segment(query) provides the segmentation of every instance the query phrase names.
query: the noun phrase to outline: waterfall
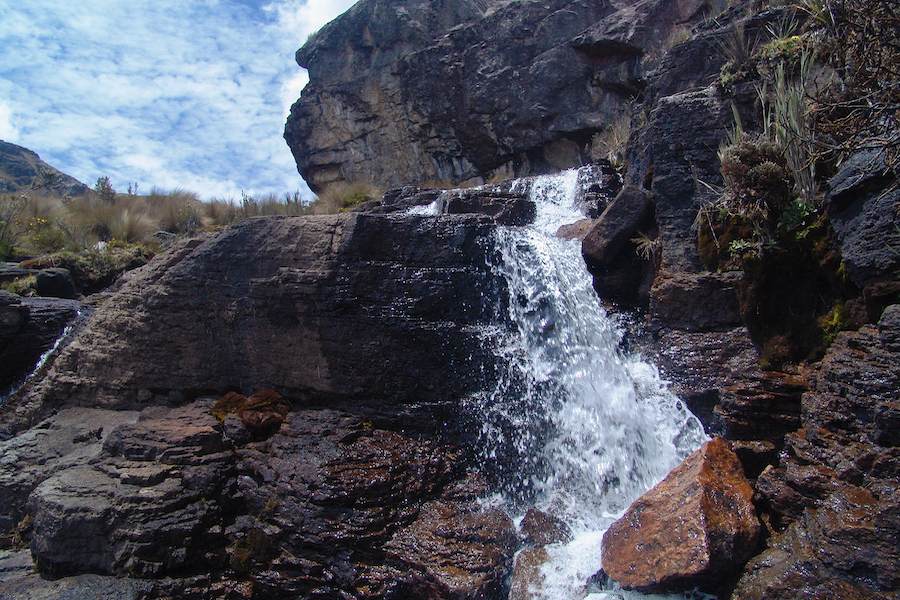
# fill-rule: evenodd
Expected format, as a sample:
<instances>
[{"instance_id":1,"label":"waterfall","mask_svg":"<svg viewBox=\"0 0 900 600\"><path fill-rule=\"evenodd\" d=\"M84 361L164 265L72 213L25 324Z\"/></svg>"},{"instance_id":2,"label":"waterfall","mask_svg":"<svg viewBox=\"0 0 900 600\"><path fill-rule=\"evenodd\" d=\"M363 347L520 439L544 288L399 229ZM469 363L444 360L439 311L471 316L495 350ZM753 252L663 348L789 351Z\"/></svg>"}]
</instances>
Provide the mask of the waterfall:
<instances>
[{"instance_id":1,"label":"waterfall","mask_svg":"<svg viewBox=\"0 0 900 600\"><path fill-rule=\"evenodd\" d=\"M55 356L65 343L69 341L72 336L76 326L80 321L84 311L80 308L71 320L63 329L50 348L41 354L33 368L19 381L6 391L0 390L0 405L2 405L11 397L33 379L36 375L40 373L51 357Z\"/></svg>"},{"instance_id":2,"label":"waterfall","mask_svg":"<svg viewBox=\"0 0 900 600\"><path fill-rule=\"evenodd\" d=\"M585 598L584 581L600 569L600 541L604 531L636 497L654 485L705 439L701 424L667 387L654 366L621 350L622 332L602 306L594 290L577 241L568 241L555 236L558 227L585 218L576 205L579 171L574 170L515 183L537 206L536 222L527 227L500 227L496 232L497 255L492 269L507 284L507 297L497 315L497 325L484 330L485 342L495 348L501 364L496 388L471 399L469 409L480 429L479 444L482 466L501 487L502 504L516 516L533 506L566 520L574 535L572 543L549 546L550 561L544 565L540 597L552 600Z\"/></svg>"}]
</instances>

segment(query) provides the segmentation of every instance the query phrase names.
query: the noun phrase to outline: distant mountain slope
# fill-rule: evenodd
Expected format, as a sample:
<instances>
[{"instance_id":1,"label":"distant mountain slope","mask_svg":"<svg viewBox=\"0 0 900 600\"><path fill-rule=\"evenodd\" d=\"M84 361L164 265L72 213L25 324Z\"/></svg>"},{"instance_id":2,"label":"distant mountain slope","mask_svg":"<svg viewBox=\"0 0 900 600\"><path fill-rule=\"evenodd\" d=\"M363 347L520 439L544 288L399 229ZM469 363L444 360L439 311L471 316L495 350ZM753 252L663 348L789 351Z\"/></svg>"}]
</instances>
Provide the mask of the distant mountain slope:
<instances>
[{"instance_id":1,"label":"distant mountain slope","mask_svg":"<svg viewBox=\"0 0 900 600\"><path fill-rule=\"evenodd\" d=\"M88 186L44 162L36 153L26 148L0 140L0 193L12 193L31 190L39 190L56 195L65 196L76 196L89 191Z\"/></svg>"}]
</instances>

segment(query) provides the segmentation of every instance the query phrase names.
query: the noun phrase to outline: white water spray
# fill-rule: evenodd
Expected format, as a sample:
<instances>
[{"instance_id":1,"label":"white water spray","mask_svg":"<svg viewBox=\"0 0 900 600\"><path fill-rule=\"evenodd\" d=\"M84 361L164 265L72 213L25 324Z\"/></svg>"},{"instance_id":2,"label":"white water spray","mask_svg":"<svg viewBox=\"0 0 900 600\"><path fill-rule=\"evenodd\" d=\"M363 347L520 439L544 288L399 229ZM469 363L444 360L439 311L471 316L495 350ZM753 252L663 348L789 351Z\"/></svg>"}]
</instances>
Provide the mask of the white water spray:
<instances>
[{"instance_id":1,"label":"white water spray","mask_svg":"<svg viewBox=\"0 0 900 600\"><path fill-rule=\"evenodd\" d=\"M575 206L579 179L577 169L560 174L517 183L528 188L529 197L538 206L535 224L525 227L500 227L495 234L499 256L494 270L507 283L509 300L497 320L503 323L485 332L486 342L495 345L502 366L497 388L473 400L473 410L481 424L482 465L501 481L505 505L516 515L533 505L565 520L575 534L572 543L549 546L550 561L545 564L533 597L551 600L586 598L585 581L600 569L600 542L603 532L630 503L657 482L706 438L699 422L669 390L656 369L636 356L625 355L621 349L621 332L599 302L580 251L580 243L556 237L557 228L585 217ZM619 591L615 597L631 597Z\"/></svg>"}]
</instances>

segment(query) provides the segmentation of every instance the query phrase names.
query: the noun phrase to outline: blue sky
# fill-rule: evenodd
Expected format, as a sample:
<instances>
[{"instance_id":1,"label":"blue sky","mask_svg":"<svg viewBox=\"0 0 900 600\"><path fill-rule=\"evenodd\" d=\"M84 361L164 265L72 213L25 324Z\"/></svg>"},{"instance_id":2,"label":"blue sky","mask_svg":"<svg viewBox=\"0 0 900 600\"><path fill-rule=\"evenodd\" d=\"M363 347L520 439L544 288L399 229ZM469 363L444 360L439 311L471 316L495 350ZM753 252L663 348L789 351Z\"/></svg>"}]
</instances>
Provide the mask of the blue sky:
<instances>
[{"instance_id":1,"label":"blue sky","mask_svg":"<svg viewBox=\"0 0 900 600\"><path fill-rule=\"evenodd\" d=\"M308 79L294 61L294 53L310 34L351 6L355 0L0 0L0 138L37 151L45 161L91 185L101 175L109 175L118 189L135 180L145 192L152 187L189 189L205 197L239 197L241 190L256 193L308 190L298 175L291 155L281 136L288 109Z\"/></svg>"}]
</instances>

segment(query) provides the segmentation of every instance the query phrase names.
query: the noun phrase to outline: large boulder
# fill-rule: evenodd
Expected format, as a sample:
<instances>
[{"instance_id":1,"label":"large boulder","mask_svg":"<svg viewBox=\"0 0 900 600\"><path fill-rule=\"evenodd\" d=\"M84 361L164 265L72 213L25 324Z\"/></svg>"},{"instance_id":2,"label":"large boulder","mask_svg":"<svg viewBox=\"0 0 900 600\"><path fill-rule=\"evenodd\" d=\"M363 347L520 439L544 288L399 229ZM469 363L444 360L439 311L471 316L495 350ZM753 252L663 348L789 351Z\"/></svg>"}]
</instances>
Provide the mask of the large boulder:
<instances>
[{"instance_id":1,"label":"large boulder","mask_svg":"<svg viewBox=\"0 0 900 600\"><path fill-rule=\"evenodd\" d=\"M601 297L616 300L633 302L637 299L641 285L646 279L649 262L641 260L632 240L640 233L649 232L653 226L653 203L650 194L635 186L626 186L605 209L582 240L582 252L589 269L594 277L594 285Z\"/></svg>"},{"instance_id":2,"label":"large boulder","mask_svg":"<svg viewBox=\"0 0 900 600\"><path fill-rule=\"evenodd\" d=\"M688 590L695 587L716 592L756 552L762 531L752 502L752 489L745 477L738 459L723 439L717 438L707 443L688 457L660 483L633 503L622 516L603 534L602 560L605 573L625 588L651 592Z\"/></svg>"},{"instance_id":3,"label":"large boulder","mask_svg":"<svg viewBox=\"0 0 900 600\"><path fill-rule=\"evenodd\" d=\"M848 274L854 283L861 288L887 280L896 280L900 274L900 213L897 208L900 203L900 191L896 179L886 165L883 153L875 149L858 151L848 159L828 184L827 204L829 220L839 240L843 260Z\"/></svg>"},{"instance_id":4,"label":"large boulder","mask_svg":"<svg viewBox=\"0 0 900 600\"><path fill-rule=\"evenodd\" d=\"M590 155L592 137L628 109L631 99L640 92L645 71L644 57L659 49L676 29L696 23L723 7L724 2L654 0L622 3L569 0L510 2L503 0L446 0L438 3L421 0L363 0L316 34L297 53L298 63L309 70L310 82L294 105L285 128L285 138L307 183L316 191L335 181L370 180L385 187L430 181L483 181L492 174L519 175L582 165Z\"/></svg>"},{"instance_id":5,"label":"large boulder","mask_svg":"<svg viewBox=\"0 0 900 600\"><path fill-rule=\"evenodd\" d=\"M40 296L68 299L75 299L77 295L71 274L67 268L49 268L38 271L36 276L35 289Z\"/></svg>"},{"instance_id":6,"label":"large boulder","mask_svg":"<svg viewBox=\"0 0 900 600\"><path fill-rule=\"evenodd\" d=\"M131 273L118 292L101 305L79 336L62 351L43 381L22 392L15 404L18 408L78 402L108 408L131 408L183 401L204 392L272 388L292 398L380 399L389 404L428 403L435 407L477 389L485 382L472 375L489 357L473 326L491 320L494 308L488 298L495 280L487 261L492 219L477 215L429 217L378 215L354 213L335 216L251 219L209 239L199 238L179 243L146 268Z\"/></svg>"}]
</instances>

